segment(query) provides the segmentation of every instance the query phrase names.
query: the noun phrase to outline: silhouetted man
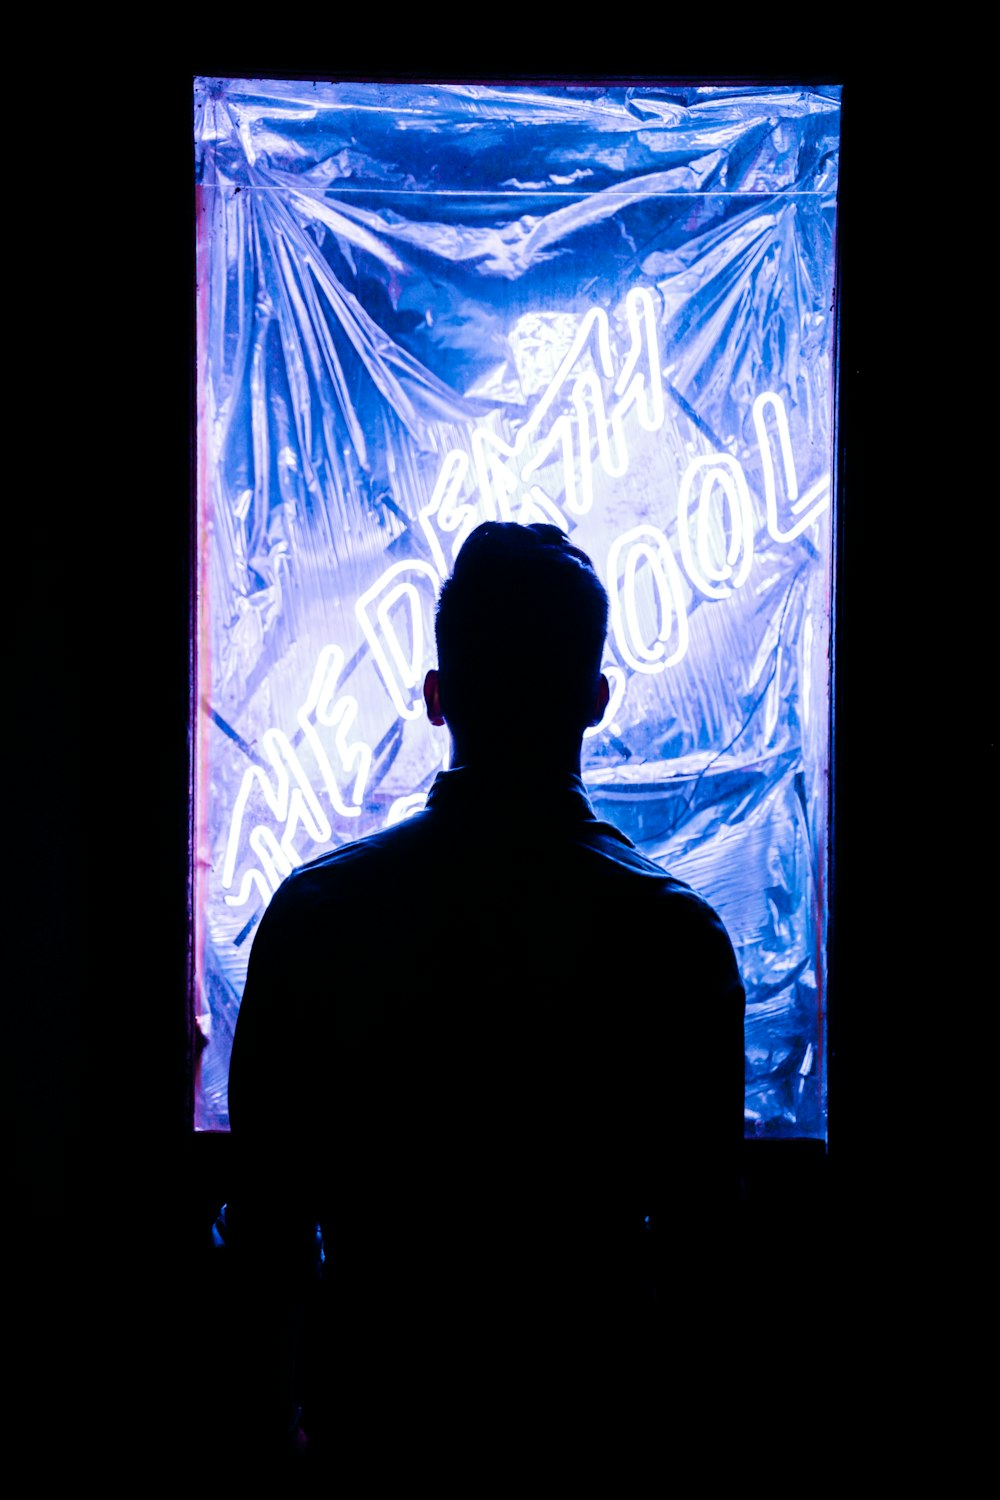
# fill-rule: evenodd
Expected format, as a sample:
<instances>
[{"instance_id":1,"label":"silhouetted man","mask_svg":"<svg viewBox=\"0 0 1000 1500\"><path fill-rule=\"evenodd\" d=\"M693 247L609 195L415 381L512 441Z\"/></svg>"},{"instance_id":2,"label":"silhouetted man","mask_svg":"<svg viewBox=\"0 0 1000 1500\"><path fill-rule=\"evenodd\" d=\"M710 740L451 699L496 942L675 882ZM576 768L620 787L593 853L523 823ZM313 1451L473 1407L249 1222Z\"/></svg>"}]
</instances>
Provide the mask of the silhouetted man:
<instances>
[{"instance_id":1,"label":"silhouetted man","mask_svg":"<svg viewBox=\"0 0 1000 1500\"><path fill-rule=\"evenodd\" d=\"M333 851L292 872L272 899L256 934L232 1053L229 1099L238 1170L227 1211L230 1241L244 1268L253 1430L293 1431L299 1402L305 1400L304 1424L328 1452L409 1425L410 1435L498 1411L509 1397L522 1415L535 1402L625 1377L633 1354L694 1326L700 1342L738 1271L732 1245L742 1133L744 993L730 939L713 909L594 814L580 777L582 735L606 710L609 684L601 671L609 602L589 559L557 528L486 522L469 535L440 594L436 620L438 663L423 685L430 721L451 731L451 769L437 774L424 810L395 826ZM315 1290L318 1225L326 1251L321 1294ZM721 1283L712 1269L729 1257Z\"/></svg>"}]
</instances>

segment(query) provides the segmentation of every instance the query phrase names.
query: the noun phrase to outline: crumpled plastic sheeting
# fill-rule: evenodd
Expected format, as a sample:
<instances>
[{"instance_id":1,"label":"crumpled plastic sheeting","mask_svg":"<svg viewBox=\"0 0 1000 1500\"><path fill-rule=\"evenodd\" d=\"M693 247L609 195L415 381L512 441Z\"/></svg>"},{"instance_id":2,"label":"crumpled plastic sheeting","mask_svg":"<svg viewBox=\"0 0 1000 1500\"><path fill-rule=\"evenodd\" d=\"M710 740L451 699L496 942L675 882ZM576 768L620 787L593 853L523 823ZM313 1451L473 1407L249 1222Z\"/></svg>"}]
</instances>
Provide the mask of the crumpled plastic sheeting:
<instances>
[{"instance_id":1,"label":"crumpled plastic sheeting","mask_svg":"<svg viewBox=\"0 0 1000 1500\"><path fill-rule=\"evenodd\" d=\"M197 80L195 90L198 264L199 651L196 786L197 1128L226 1128L229 1051L254 927L282 876L296 864L418 809L448 747L423 714L419 688L432 656L435 594L469 528L488 516L559 523L592 557L613 599L606 668L614 692L606 721L584 740L584 774L595 808L716 905L734 940L746 984L746 1130L760 1135L825 1136L824 1014L832 540L834 280L840 88L494 86ZM621 933L623 983L655 983L655 933ZM531 759L530 725L505 725L512 762ZM676 1066L712 1069L712 1057L689 1057ZM396 943L411 941L399 911Z\"/></svg>"}]
</instances>

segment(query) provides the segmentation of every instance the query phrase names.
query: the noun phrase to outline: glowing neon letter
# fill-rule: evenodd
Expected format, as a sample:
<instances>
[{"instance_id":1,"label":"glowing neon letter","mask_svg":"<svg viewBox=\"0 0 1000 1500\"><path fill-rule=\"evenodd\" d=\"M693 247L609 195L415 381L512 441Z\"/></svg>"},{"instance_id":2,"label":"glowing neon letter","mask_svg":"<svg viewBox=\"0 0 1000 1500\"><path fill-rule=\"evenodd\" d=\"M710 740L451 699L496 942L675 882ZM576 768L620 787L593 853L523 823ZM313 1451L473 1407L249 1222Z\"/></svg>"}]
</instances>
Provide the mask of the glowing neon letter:
<instances>
[{"instance_id":1,"label":"glowing neon letter","mask_svg":"<svg viewBox=\"0 0 1000 1500\"><path fill-rule=\"evenodd\" d=\"M665 416L654 302L647 288L632 288L624 305L631 343L612 390L617 403L608 411L602 382L611 382L614 371L608 316L602 307L591 308L582 318L557 369L513 441L485 425L476 425L471 434L472 462L479 491L479 506L458 499L469 470L469 459L459 448L446 452L430 499L419 518L441 578L450 570L438 532L457 532L451 560L477 519L517 520L523 525L539 519L569 530L565 512L583 516L593 506L595 453L605 473L612 478L625 474L629 457L623 417L635 406L638 422L647 432L659 429ZM556 471L555 495L549 494L536 477L551 463Z\"/></svg>"},{"instance_id":2,"label":"glowing neon letter","mask_svg":"<svg viewBox=\"0 0 1000 1500\"><path fill-rule=\"evenodd\" d=\"M343 650L336 645L326 645L320 653L307 699L297 715L301 729L314 754L328 794L334 806L343 816L358 817L372 759L372 751L367 743L359 740L350 745L347 738L359 712L356 698L347 695L335 700L335 691L345 658ZM313 714L318 724L335 729L334 743L345 771L356 771L350 805L345 803L324 746L311 721Z\"/></svg>"},{"instance_id":3,"label":"glowing neon letter","mask_svg":"<svg viewBox=\"0 0 1000 1500\"><path fill-rule=\"evenodd\" d=\"M768 533L778 542L789 542L807 528L830 505L830 474L823 475L800 498L785 405L776 392L764 392L754 400L752 414L760 449L763 468ZM768 427L765 413L769 406L772 410L782 462L788 507L792 515L800 517L789 529L783 530L779 522L774 457L772 451L772 434Z\"/></svg>"},{"instance_id":4,"label":"glowing neon letter","mask_svg":"<svg viewBox=\"0 0 1000 1500\"><path fill-rule=\"evenodd\" d=\"M228 891L234 880L239 841L247 803L254 784L258 786L276 821L285 823L285 830L279 842L264 825L257 825L247 836L251 849L260 860L273 893L283 876L302 861L292 842L299 827L303 827L316 843L330 840L332 829L292 745L281 731L271 728L262 737L262 750L276 773L274 785L261 767L253 766L245 772L234 806L222 875L222 887ZM254 885L262 895L265 890L258 871L245 873L237 896L225 895L228 905L244 905Z\"/></svg>"},{"instance_id":5,"label":"glowing neon letter","mask_svg":"<svg viewBox=\"0 0 1000 1500\"><path fill-rule=\"evenodd\" d=\"M672 554L668 540L662 531L650 525L641 525L619 535L608 552L607 574L612 629L621 656L636 671L651 674L659 672L681 660L689 646L689 635L683 577ZM639 616L636 580L639 567L644 560L649 566L659 603L660 624L655 639L647 645ZM676 645L669 655L665 645L671 638L676 621ZM624 552L624 566L620 561Z\"/></svg>"},{"instance_id":6,"label":"glowing neon letter","mask_svg":"<svg viewBox=\"0 0 1000 1500\"><path fill-rule=\"evenodd\" d=\"M407 719L416 719L424 708L420 690L425 669L429 662L425 660L425 642L433 639L432 627L425 630L424 616L430 584L430 621L440 582L439 574L428 564L418 561L394 563L357 601L355 609L357 619L369 643L378 669L399 715ZM410 644L408 649L402 642L390 616L392 608L405 600L409 629ZM402 579L403 574L415 575L416 581ZM374 621L369 614L369 607L374 607Z\"/></svg>"},{"instance_id":7,"label":"glowing neon letter","mask_svg":"<svg viewBox=\"0 0 1000 1500\"><path fill-rule=\"evenodd\" d=\"M678 538L682 561L692 583L708 597L718 599L727 597L746 580L753 558L754 519L750 493L742 466L726 454L709 454L694 458L683 475L678 498ZM723 563L716 560L720 547L725 541L725 533L710 502L717 486L728 503L729 523L729 540ZM696 518L696 543L692 548L690 516L691 493L698 475L702 479ZM733 572L738 559L739 567Z\"/></svg>"},{"instance_id":8,"label":"glowing neon letter","mask_svg":"<svg viewBox=\"0 0 1000 1500\"><path fill-rule=\"evenodd\" d=\"M463 541L480 517L478 505L459 501L459 495L469 469L469 458L459 448L448 451L443 461L429 503L419 514L418 519L429 544L440 579L447 576ZM439 533L455 534L450 559L446 559ZM432 517L436 523L437 531L431 524Z\"/></svg>"},{"instance_id":9,"label":"glowing neon letter","mask_svg":"<svg viewBox=\"0 0 1000 1500\"><path fill-rule=\"evenodd\" d=\"M615 386L615 395L621 399L617 412L622 413L635 403L641 426L647 431L657 431L664 421L664 409L658 338L653 301L648 289L639 287L631 289L626 299L626 312L630 329L632 344ZM645 378L637 369L639 356L644 344L649 370L648 401L645 392Z\"/></svg>"}]
</instances>

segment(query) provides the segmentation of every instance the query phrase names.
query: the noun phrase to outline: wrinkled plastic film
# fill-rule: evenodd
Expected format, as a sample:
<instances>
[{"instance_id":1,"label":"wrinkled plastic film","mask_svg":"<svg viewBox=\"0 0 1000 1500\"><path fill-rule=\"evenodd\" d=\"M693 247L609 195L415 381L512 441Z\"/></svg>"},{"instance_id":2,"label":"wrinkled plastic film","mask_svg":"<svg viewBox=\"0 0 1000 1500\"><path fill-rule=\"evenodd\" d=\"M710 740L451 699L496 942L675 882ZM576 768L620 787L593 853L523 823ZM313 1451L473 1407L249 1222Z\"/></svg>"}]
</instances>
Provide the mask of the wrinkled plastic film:
<instances>
[{"instance_id":1,"label":"wrinkled plastic film","mask_svg":"<svg viewBox=\"0 0 1000 1500\"><path fill-rule=\"evenodd\" d=\"M438 590L470 528L489 517L560 524L593 559L613 603L605 667L613 691L607 715L584 740L584 777L596 810L716 905L734 941L747 989L745 1119L750 1134L825 1136L825 999L832 529L834 280L840 88L442 86L200 79L195 86L198 264L198 690L195 885L198 1128L226 1128L228 1056L254 928L280 880L297 864L418 810L447 753L447 735L429 726L420 697L424 673L434 663L433 612ZM620 932L623 983L655 983L655 933ZM500 722L512 765L531 762L531 726ZM391 912L396 946L407 944L406 912Z\"/></svg>"}]
</instances>

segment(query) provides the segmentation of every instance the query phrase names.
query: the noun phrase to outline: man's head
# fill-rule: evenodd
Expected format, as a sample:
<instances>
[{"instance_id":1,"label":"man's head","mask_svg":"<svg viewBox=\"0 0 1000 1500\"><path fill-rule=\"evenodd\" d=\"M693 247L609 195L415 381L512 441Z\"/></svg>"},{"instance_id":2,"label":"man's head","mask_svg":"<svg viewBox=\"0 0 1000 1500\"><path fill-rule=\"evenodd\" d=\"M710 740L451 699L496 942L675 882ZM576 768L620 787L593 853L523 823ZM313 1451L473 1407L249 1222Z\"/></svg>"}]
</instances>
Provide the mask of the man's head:
<instances>
[{"instance_id":1,"label":"man's head","mask_svg":"<svg viewBox=\"0 0 1000 1500\"><path fill-rule=\"evenodd\" d=\"M608 618L608 598L589 558L554 525L486 522L472 531L460 549L452 574L442 586L435 619L439 670L428 674L424 696L433 723L447 722L457 746L478 755L488 755L512 713L529 727L534 745L543 753L577 753L584 728L600 719L607 702L607 682L600 671Z\"/></svg>"}]
</instances>

